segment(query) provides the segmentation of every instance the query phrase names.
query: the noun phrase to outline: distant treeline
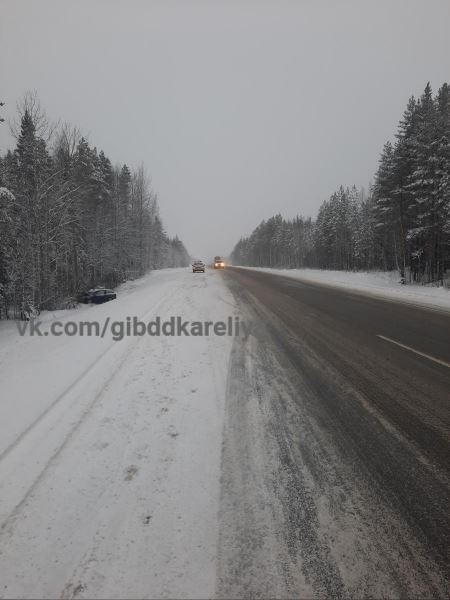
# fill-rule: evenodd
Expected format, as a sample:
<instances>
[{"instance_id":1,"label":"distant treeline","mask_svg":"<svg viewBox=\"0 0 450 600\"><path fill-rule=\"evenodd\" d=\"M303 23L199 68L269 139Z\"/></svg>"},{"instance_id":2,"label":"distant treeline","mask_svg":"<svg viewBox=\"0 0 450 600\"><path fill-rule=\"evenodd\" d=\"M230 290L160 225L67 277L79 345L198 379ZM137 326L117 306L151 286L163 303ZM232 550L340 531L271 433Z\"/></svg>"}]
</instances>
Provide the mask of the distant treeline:
<instances>
[{"instance_id":1,"label":"distant treeline","mask_svg":"<svg viewBox=\"0 0 450 600\"><path fill-rule=\"evenodd\" d=\"M443 280L445 271L450 268L450 101L448 84L443 84L434 98L429 83L420 99L411 98L399 124L395 142L387 142L383 149L374 183L366 197L363 190L342 187L321 205L316 219L298 217L292 220L285 220L279 215L262 222L249 237L240 240L231 254L232 262L237 265L298 268L309 267L344 270L398 269L403 280L429 282Z\"/></svg>"},{"instance_id":2,"label":"distant treeline","mask_svg":"<svg viewBox=\"0 0 450 600\"><path fill-rule=\"evenodd\" d=\"M52 130L34 94L27 94L20 107L16 137L17 147L0 158L0 316L22 314L38 309L53 309L63 306L82 289L97 286L113 287L128 279L141 276L149 270L165 267L188 266L189 256L181 241L167 236L160 218L156 196L142 167L133 172L126 166L113 166L103 152L91 147L75 128L65 125Z\"/></svg>"}]
</instances>

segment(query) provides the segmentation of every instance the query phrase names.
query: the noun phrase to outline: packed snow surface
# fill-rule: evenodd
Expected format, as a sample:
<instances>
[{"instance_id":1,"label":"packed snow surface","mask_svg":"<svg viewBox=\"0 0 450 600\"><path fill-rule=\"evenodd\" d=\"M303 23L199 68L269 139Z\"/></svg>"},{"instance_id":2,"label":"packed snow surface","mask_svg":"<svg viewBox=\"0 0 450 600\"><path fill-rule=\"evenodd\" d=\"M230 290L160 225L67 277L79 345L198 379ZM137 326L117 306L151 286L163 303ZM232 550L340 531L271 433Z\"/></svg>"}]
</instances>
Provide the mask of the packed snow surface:
<instances>
[{"instance_id":1,"label":"packed snow surface","mask_svg":"<svg viewBox=\"0 0 450 600\"><path fill-rule=\"evenodd\" d=\"M187 337L131 337L115 342L109 334L104 337L20 337L14 322L0 324L0 597L97 597L210 597L214 595L221 446L227 368L232 336ZM55 320L122 320L134 315L147 322L159 316L163 319L178 315L191 320L224 320L233 315L234 302L222 279L213 273L193 274L189 269L159 271L119 289L117 301L42 315L46 326Z\"/></svg>"}]
</instances>

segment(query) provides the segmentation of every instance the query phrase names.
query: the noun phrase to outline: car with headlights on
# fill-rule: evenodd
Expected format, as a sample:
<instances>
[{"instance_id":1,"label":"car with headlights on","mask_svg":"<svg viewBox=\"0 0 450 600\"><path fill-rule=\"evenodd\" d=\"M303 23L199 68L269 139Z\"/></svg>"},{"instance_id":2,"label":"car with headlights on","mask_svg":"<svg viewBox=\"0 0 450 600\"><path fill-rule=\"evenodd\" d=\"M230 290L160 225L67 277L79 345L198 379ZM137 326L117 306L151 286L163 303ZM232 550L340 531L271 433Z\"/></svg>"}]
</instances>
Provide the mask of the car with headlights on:
<instances>
[{"instance_id":1,"label":"car with headlights on","mask_svg":"<svg viewBox=\"0 0 450 600\"><path fill-rule=\"evenodd\" d=\"M223 259L219 256L215 256L214 263L214 269L221 269L225 268L225 263Z\"/></svg>"}]
</instances>

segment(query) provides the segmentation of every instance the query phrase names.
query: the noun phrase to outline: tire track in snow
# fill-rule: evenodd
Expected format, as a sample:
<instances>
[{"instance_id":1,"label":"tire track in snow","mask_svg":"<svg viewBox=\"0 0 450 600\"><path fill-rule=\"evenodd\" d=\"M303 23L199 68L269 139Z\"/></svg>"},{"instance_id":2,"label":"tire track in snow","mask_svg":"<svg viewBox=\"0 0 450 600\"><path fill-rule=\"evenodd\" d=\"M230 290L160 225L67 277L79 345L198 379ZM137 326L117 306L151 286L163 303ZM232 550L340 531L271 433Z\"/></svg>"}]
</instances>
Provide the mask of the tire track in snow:
<instances>
[{"instance_id":1,"label":"tire track in snow","mask_svg":"<svg viewBox=\"0 0 450 600\"><path fill-rule=\"evenodd\" d=\"M0 453L0 462L6 458L10 453L23 439L31 431L74 389L85 379L113 348L117 347L118 342L114 341L72 382L66 387L64 391L60 393L54 401L20 433L16 439ZM172 296L173 291L169 293L151 309L140 318L145 320L159 308ZM123 343L122 339L119 343Z\"/></svg>"},{"instance_id":2,"label":"tire track in snow","mask_svg":"<svg viewBox=\"0 0 450 600\"><path fill-rule=\"evenodd\" d=\"M220 447L226 370L231 338L162 338L158 341L141 337L135 351L127 352L128 361L121 368L111 365L108 371L115 369L115 374L88 414L76 427L21 505L1 536L0 579L9 587L0 590L0 597L85 597L212 597L215 583L215 551L220 468ZM222 319L228 306L218 302L217 290L227 292L214 273L203 286L185 276L164 307L164 313L180 313L187 319ZM11 480L13 485L20 484L21 475L17 472ZM19 447L23 450L32 440L27 437ZM17 448L4 463L19 455ZM89 377L76 391L87 388Z\"/></svg>"},{"instance_id":3,"label":"tire track in snow","mask_svg":"<svg viewBox=\"0 0 450 600\"><path fill-rule=\"evenodd\" d=\"M366 389L358 387L345 369L338 369L330 359L329 349L346 342L338 357L353 357L352 349L361 355L364 348L352 347L348 339L327 328L328 322L319 318L312 320L300 301L297 307L284 295L268 286L252 288L229 271L227 281L243 313L254 321L265 325L246 341L236 340L228 381L227 413L224 432L217 597L347 597L446 597L449 588L448 567L443 561L446 525L445 502L449 488L428 461L419 460L420 456L394 425L379 416ZM370 389L383 391L383 385L378 381ZM432 545L436 536L440 545Z\"/></svg>"},{"instance_id":4,"label":"tire track in snow","mask_svg":"<svg viewBox=\"0 0 450 600\"><path fill-rule=\"evenodd\" d=\"M0 472L4 467L3 463L14 460L13 454L15 449L20 450L20 445L39 425L44 424L45 420L60 403L72 393L76 393L76 390L103 361L115 348L121 351L121 359L107 379L102 382L102 387L94 396L66 433L62 441L58 443L52 453L43 466L39 468L39 474L31 482L21 500L7 510L8 515L0 525L0 535L9 527L24 504L43 478L46 472L53 462L60 454L88 416L103 393L105 387L109 385L123 365L128 361L131 353L137 346L141 338L137 337L125 341L126 348L117 344L123 344L124 340L114 342L74 381L66 389L25 431L0 455ZM173 290L167 294L140 318L146 320L163 306L173 297ZM74 407L75 398L67 408L62 418L67 418L67 411ZM176 288L181 289L182 285Z\"/></svg>"}]
</instances>

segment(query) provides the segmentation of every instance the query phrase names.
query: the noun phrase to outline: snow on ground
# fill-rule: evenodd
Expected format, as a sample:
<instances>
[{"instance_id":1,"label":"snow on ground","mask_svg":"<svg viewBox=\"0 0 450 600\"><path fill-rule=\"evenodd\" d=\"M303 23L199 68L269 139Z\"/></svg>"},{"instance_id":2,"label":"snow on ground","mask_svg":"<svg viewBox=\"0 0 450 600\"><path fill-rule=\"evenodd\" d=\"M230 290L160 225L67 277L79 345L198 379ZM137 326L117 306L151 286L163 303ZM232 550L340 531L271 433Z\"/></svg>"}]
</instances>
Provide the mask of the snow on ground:
<instances>
[{"instance_id":1,"label":"snow on ground","mask_svg":"<svg viewBox=\"0 0 450 600\"><path fill-rule=\"evenodd\" d=\"M233 337L132 337L117 341L92 337L20 337L14 323L1 324L0 335L0 597L16 598L45 597L211 597L214 593L222 431L227 369ZM188 320L224 320L236 313L234 301L224 284L221 275L213 271L194 275L187 269L156 272L121 289L117 301L44 316L46 327L54 320L123 319L132 315L147 321L179 315Z\"/></svg>"},{"instance_id":2,"label":"snow on ground","mask_svg":"<svg viewBox=\"0 0 450 600\"><path fill-rule=\"evenodd\" d=\"M450 289L410 284L401 286L398 272L356 272L312 269L281 269L246 267L241 267L282 275L307 282L311 282L336 286L382 298L391 299L421 306L432 307L450 311Z\"/></svg>"}]
</instances>

